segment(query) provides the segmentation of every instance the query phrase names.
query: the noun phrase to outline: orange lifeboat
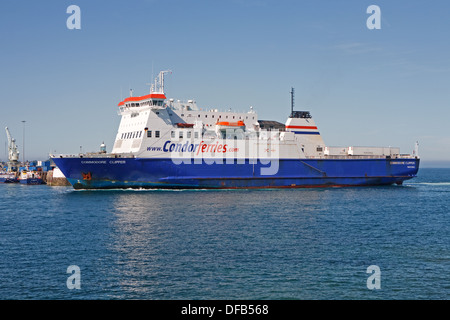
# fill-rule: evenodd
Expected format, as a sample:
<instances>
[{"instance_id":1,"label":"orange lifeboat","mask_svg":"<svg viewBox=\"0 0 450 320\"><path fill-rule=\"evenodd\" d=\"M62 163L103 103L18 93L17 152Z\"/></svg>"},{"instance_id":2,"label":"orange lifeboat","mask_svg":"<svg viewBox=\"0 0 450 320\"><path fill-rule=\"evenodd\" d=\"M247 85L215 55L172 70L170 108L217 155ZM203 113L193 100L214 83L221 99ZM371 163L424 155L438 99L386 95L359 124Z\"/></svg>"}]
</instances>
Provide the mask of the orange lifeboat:
<instances>
[{"instance_id":1,"label":"orange lifeboat","mask_svg":"<svg viewBox=\"0 0 450 320\"><path fill-rule=\"evenodd\" d=\"M216 125L223 126L236 127L240 127L245 126L245 123L242 121L240 120L236 122L221 121L223 122L217 122Z\"/></svg>"}]
</instances>

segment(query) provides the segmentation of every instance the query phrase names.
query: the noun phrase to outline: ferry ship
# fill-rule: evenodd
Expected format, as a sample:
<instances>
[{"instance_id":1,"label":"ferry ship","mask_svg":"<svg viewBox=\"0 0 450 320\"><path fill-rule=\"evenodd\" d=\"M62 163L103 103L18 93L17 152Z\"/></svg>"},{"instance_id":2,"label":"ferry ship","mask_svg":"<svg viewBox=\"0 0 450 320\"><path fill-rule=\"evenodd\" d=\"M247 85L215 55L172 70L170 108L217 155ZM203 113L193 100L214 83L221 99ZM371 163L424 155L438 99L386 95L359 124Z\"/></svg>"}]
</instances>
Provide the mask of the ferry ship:
<instances>
[{"instance_id":1,"label":"ferry ship","mask_svg":"<svg viewBox=\"0 0 450 320\"><path fill-rule=\"evenodd\" d=\"M277 188L356 186L401 184L417 175L420 160L416 150L411 154L401 154L399 148L387 147L331 147L326 145L310 111L293 111L293 88L291 94L291 112L285 124L274 121L259 120L256 111L251 107L247 112L220 111L216 109L204 110L198 108L194 100L183 101L167 98L164 91L164 76L170 71L161 71L151 86L150 93L142 96L129 96L118 104L118 113L121 119L112 151L108 153L103 144L100 152L71 155L52 155L52 159L75 189L140 188L194 188L198 189Z\"/></svg>"}]
</instances>

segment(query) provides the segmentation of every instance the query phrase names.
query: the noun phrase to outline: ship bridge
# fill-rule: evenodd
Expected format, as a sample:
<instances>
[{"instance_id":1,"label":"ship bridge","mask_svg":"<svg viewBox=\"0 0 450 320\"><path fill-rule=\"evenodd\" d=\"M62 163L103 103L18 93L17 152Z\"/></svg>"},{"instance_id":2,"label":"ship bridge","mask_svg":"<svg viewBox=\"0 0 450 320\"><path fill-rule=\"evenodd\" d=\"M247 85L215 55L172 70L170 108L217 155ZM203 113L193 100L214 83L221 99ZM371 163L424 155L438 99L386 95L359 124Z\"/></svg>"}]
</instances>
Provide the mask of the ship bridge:
<instances>
[{"instance_id":1,"label":"ship bridge","mask_svg":"<svg viewBox=\"0 0 450 320\"><path fill-rule=\"evenodd\" d=\"M142 96L135 97L131 96L122 101L118 104L119 107L123 107L128 108L132 107L151 106L160 106L162 107L166 98L166 96L162 93L150 93L150 94Z\"/></svg>"},{"instance_id":2,"label":"ship bridge","mask_svg":"<svg viewBox=\"0 0 450 320\"><path fill-rule=\"evenodd\" d=\"M142 96L134 97L132 89L130 91L130 95L131 96L118 103L121 112L131 108L151 106L149 107L158 107L163 108L166 97L164 91L164 74L171 73L170 69L165 71L161 71L153 84L151 84L150 93L146 95Z\"/></svg>"}]
</instances>

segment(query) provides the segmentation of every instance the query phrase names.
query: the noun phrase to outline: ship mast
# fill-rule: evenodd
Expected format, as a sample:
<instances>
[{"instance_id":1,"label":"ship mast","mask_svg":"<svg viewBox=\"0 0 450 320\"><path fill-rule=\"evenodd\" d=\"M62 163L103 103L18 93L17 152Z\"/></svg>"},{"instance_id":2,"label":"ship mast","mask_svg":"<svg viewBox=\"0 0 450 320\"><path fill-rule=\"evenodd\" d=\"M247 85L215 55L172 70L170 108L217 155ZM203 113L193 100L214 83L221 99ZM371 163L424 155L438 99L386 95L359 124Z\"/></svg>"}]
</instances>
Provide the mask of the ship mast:
<instances>
[{"instance_id":1,"label":"ship mast","mask_svg":"<svg viewBox=\"0 0 450 320\"><path fill-rule=\"evenodd\" d=\"M291 93L290 91L291 97L291 117L293 116L294 106L294 89L295 88L291 87Z\"/></svg>"},{"instance_id":2,"label":"ship mast","mask_svg":"<svg viewBox=\"0 0 450 320\"><path fill-rule=\"evenodd\" d=\"M160 93L164 94L164 74L168 73L172 73L172 71L170 70L164 70L166 71L161 71L158 76L159 77L156 77L154 81L155 81L154 84L152 84L151 88L150 93Z\"/></svg>"}]
</instances>

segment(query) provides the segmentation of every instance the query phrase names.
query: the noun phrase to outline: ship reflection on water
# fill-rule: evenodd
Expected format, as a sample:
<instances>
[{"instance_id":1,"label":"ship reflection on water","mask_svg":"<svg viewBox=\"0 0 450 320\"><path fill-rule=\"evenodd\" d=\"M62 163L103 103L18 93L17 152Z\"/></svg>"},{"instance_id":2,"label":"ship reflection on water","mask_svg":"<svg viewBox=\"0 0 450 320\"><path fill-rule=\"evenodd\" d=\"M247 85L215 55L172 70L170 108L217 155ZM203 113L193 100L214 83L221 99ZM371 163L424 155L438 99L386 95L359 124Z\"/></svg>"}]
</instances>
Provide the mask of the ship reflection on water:
<instances>
[{"instance_id":1,"label":"ship reflection on water","mask_svg":"<svg viewBox=\"0 0 450 320\"><path fill-rule=\"evenodd\" d=\"M286 250L295 250L294 257L298 255L300 249L284 243L298 237L314 242L319 231L314 227L318 212L317 207L327 194L326 190L319 189L300 192L282 191L257 191L243 190L213 191L195 190L161 191L114 191L113 207L114 217L110 223L111 241L108 247L114 260L111 267L108 271L111 285L109 292L111 296L117 297L114 292L126 292L133 297L147 296L153 299L183 297L190 298L203 297L217 291L235 286L237 282L243 281L244 285L255 276L260 278L259 271L267 274L266 266L261 270L261 266L276 260L283 261ZM278 212L276 203L290 203L290 209ZM301 197L302 209L292 203L293 197ZM254 267L250 276L245 272Z\"/></svg>"}]
</instances>

